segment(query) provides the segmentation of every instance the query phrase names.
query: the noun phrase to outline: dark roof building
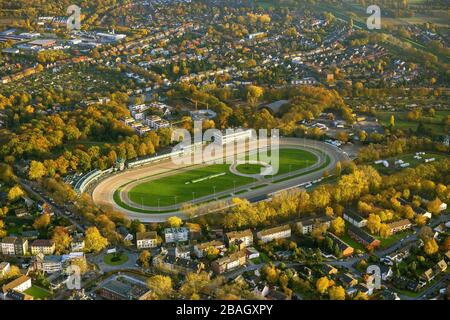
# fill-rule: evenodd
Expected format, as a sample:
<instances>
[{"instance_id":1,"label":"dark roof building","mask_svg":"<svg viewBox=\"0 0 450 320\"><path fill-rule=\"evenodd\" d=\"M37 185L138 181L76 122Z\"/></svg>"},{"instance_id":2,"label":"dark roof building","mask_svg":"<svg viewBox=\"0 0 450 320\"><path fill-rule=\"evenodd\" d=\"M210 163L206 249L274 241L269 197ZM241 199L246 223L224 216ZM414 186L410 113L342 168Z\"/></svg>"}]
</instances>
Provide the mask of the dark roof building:
<instances>
[{"instance_id":1,"label":"dark roof building","mask_svg":"<svg viewBox=\"0 0 450 320\"><path fill-rule=\"evenodd\" d=\"M360 228L353 225L349 225L347 230L350 237L362 244L363 244L367 249L372 250L379 246L380 245L380 241L364 231Z\"/></svg>"}]
</instances>

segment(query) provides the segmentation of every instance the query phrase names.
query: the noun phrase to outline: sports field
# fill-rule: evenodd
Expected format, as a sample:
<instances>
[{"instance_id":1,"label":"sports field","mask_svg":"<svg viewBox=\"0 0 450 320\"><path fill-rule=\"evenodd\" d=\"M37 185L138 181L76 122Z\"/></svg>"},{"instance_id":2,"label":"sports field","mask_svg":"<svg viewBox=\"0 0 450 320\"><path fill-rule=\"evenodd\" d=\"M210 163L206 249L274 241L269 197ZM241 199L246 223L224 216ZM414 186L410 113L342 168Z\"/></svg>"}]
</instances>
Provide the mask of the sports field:
<instances>
[{"instance_id":1,"label":"sports field","mask_svg":"<svg viewBox=\"0 0 450 320\"><path fill-rule=\"evenodd\" d=\"M131 188L128 193L129 200L135 203L137 208L144 206L163 207L197 199L198 198L229 190L231 193L236 188L254 183L255 179L249 177L239 176L230 172L230 164L216 164L187 171L157 179L141 183ZM305 150L285 148L279 151L280 165L278 175L299 170L314 165L318 159L314 154ZM242 165L238 165L239 172L252 174L262 166L259 165L250 165L242 171L240 170Z\"/></svg>"}]
</instances>

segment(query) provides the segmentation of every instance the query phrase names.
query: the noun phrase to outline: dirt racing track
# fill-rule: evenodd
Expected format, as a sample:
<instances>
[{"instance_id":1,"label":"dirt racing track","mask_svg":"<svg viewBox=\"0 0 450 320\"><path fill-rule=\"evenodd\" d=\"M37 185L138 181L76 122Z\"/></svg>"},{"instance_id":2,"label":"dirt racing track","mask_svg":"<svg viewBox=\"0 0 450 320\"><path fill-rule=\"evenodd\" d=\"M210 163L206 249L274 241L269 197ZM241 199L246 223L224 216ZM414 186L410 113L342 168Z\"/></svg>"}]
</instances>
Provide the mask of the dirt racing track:
<instances>
[{"instance_id":1,"label":"dirt racing track","mask_svg":"<svg viewBox=\"0 0 450 320\"><path fill-rule=\"evenodd\" d=\"M159 207L148 206L135 203L129 199L128 192L135 186L144 182L162 178L204 166L208 164L181 167L169 159L124 171L109 177L99 182L92 191L92 198L97 205L106 206L111 206L116 210L124 212L132 219L138 219L144 222L163 222L172 216L186 217L180 210L182 203ZM265 199L276 192L305 184L323 177L325 171L332 172L337 162L350 160L347 154L337 147L322 142L299 138L280 138L280 148L299 149L305 150L315 155L318 161L313 165L268 179L262 176L253 183L251 188L245 185L232 190L228 190L197 198L191 202L203 206L213 206L214 200L220 198L222 203L229 201L236 193L238 197L248 199L253 202ZM120 204L114 199L120 197ZM231 165L231 171L235 170L235 166ZM214 160L211 158L206 161Z\"/></svg>"}]
</instances>

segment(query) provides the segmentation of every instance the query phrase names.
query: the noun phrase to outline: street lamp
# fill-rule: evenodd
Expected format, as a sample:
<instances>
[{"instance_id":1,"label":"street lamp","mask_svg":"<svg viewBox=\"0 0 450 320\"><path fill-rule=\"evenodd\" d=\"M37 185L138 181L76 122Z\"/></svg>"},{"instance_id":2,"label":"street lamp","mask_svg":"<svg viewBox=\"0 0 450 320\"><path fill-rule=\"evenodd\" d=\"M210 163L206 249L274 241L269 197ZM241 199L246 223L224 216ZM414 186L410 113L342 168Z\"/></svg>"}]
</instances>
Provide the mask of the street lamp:
<instances>
[{"instance_id":1,"label":"street lamp","mask_svg":"<svg viewBox=\"0 0 450 320\"><path fill-rule=\"evenodd\" d=\"M216 186L213 186L214 194L214 198L216 198Z\"/></svg>"},{"instance_id":2,"label":"street lamp","mask_svg":"<svg viewBox=\"0 0 450 320\"><path fill-rule=\"evenodd\" d=\"M174 196L174 205L176 205L177 201L177 196Z\"/></svg>"},{"instance_id":3,"label":"street lamp","mask_svg":"<svg viewBox=\"0 0 450 320\"><path fill-rule=\"evenodd\" d=\"M236 180L233 180L234 187L233 192L234 195L236 192Z\"/></svg>"}]
</instances>

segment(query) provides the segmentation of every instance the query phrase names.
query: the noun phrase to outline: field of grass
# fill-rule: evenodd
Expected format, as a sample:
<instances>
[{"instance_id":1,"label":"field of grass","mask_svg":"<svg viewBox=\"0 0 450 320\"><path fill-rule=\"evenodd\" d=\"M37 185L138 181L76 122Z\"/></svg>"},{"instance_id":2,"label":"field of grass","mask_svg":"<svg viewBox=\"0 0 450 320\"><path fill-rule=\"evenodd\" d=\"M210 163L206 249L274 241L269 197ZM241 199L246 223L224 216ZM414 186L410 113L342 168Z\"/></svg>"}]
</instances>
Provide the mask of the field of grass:
<instances>
[{"instance_id":1,"label":"field of grass","mask_svg":"<svg viewBox=\"0 0 450 320\"><path fill-rule=\"evenodd\" d=\"M296 149L280 149L279 154L279 168L278 172L275 176L291 172L305 168L309 167L315 164L318 160L316 156L308 151Z\"/></svg>"},{"instance_id":2,"label":"field of grass","mask_svg":"<svg viewBox=\"0 0 450 320\"><path fill-rule=\"evenodd\" d=\"M413 154L406 154L401 156L384 159L390 163L390 167L386 168L381 164L370 164L375 168L382 174L391 174L396 171L404 169L400 167L394 167L395 160L402 160L406 163L410 163L409 168L413 168L421 164L425 164L424 159L433 158L437 160L441 160L447 158L446 156L442 154L430 153L426 152L426 154L421 156L422 158L421 160L415 159Z\"/></svg>"},{"instance_id":3,"label":"field of grass","mask_svg":"<svg viewBox=\"0 0 450 320\"><path fill-rule=\"evenodd\" d=\"M24 292L29 295L36 299L45 299L50 296L51 296L51 293L45 289L42 288L35 285L33 285L33 286L26 290Z\"/></svg>"},{"instance_id":4,"label":"field of grass","mask_svg":"<svg viewBox=\"0 0 450 320\"><path fill-rule=\"evenodd\" d=\"M255 179L234 175L229 170L229 164L216 164L191 170L170 176L142 183L132 188L129 192L129 199L138 205L152 206L157 207L158 205L162 207L192 200L209 195L227 190L231 191L235 188L253 183ZM295 149L281 149L279 153L280 157L280 166L278 174L281 174L301 169L313 165L317 160L316 156L307 151ZM198 179L210 177L221 173L225 174L194 183L192 181Z\"/></svg>"},{"instance_id":5,"label":"field of grass","mask_svg":"<svg viewBox=\"0 0 450 320\"><path fill-rule=\"evenodd\" d=\"M244 174L258 174L260 173L262 168L264 168L264 166L260 164L240 164L236 166L236 170Z\"/></svg>"},{"instance_id":6,"label":"field of grass","mask_svg":"<svg viewBox=\"0 0 450 320\"><path fill-rule=\"evenodd\" d=\"M273 181L274 183L278 183L284 181L286 181L293 178L305 175L310 173L315 172L324 168L328 166L331 161L330 157L327 154L326 158L325 163L320 166L320 167L310 170L309 170L300 174L291 175L287 177Z\"/></svg>"},{"instance_id":7,"label":"field of grass","mask_svg":"<svg viewBox=\"0 0 450 320\"><path fill-rule=\"evenodd\" d=\"M419 125L419 121L411 121L407 119L407 112L378 112L377 117L382 124L386 126L390 126L390 118L393 113L395 120L395 127L405 130L411 129L415 131ZM442 122L449 114L450 116L450 111L437 111L435 117L431 117L423 116L422 121L425 129L429 129L435 134L446 134L447 130Z\"/></svg>"},{"instance_id":8,"label":"field of grass","mask_svg":"<svg viewBox=\"0 0 450 320\"><path fill-rule=\"evenodd\" d=\"M412 231L408 230L410 231L399 232L390 236L391 237L386 238L382 238L378 236L373 236L376 238L379 240L380 240L380 248L386 248L391 246L395 243L406 237L412 233Z\"/></svg>"},{"instance_id":9,"label":"field of grass","mask_svg":"<svg viewBox=\"0 0 450 320\"><path fill-rule=\"evenodd\" d=\"M104 256L104 262L109 265L114 266L122 265L128 261L128 255L127 255L123 253L119 254L113 253L111 253Z\"/></svg>"},{"instance_id":10,"label":"field of grass","mask_svg":"<svg viewBox=\"0 0 450 320\"><path fill-rule=\"evenodd\" d=\"M255 180L254 179L235 175L229 171L229 164L216 164L205 167L188 171L170 176L142 183L132 188L129 193L130 200L139 205L142 204L148 206L158 206L158 198L160 206L164 206L173 205L177 203L189 201L201 197L209 195L214 193L214 186L216 193L226 190L234 188L234 181L236 187L251 183ZM214 175L214 174L225 173L225 175L220 176L195 183L187 183L193 180Z\"/></svg>"},{"instance_id":11,"label":"field of grass","mask_svg":"<svg viewBox=\"0 0 450 320\"><path fill-rule=\"evenodd\" d=\"M365 247L361 244L350 237L346 231L343 236L339 236L339 238L352 247L356 250L360 250L364 252L366 251Z\"/></svg>"}]
</instances>

